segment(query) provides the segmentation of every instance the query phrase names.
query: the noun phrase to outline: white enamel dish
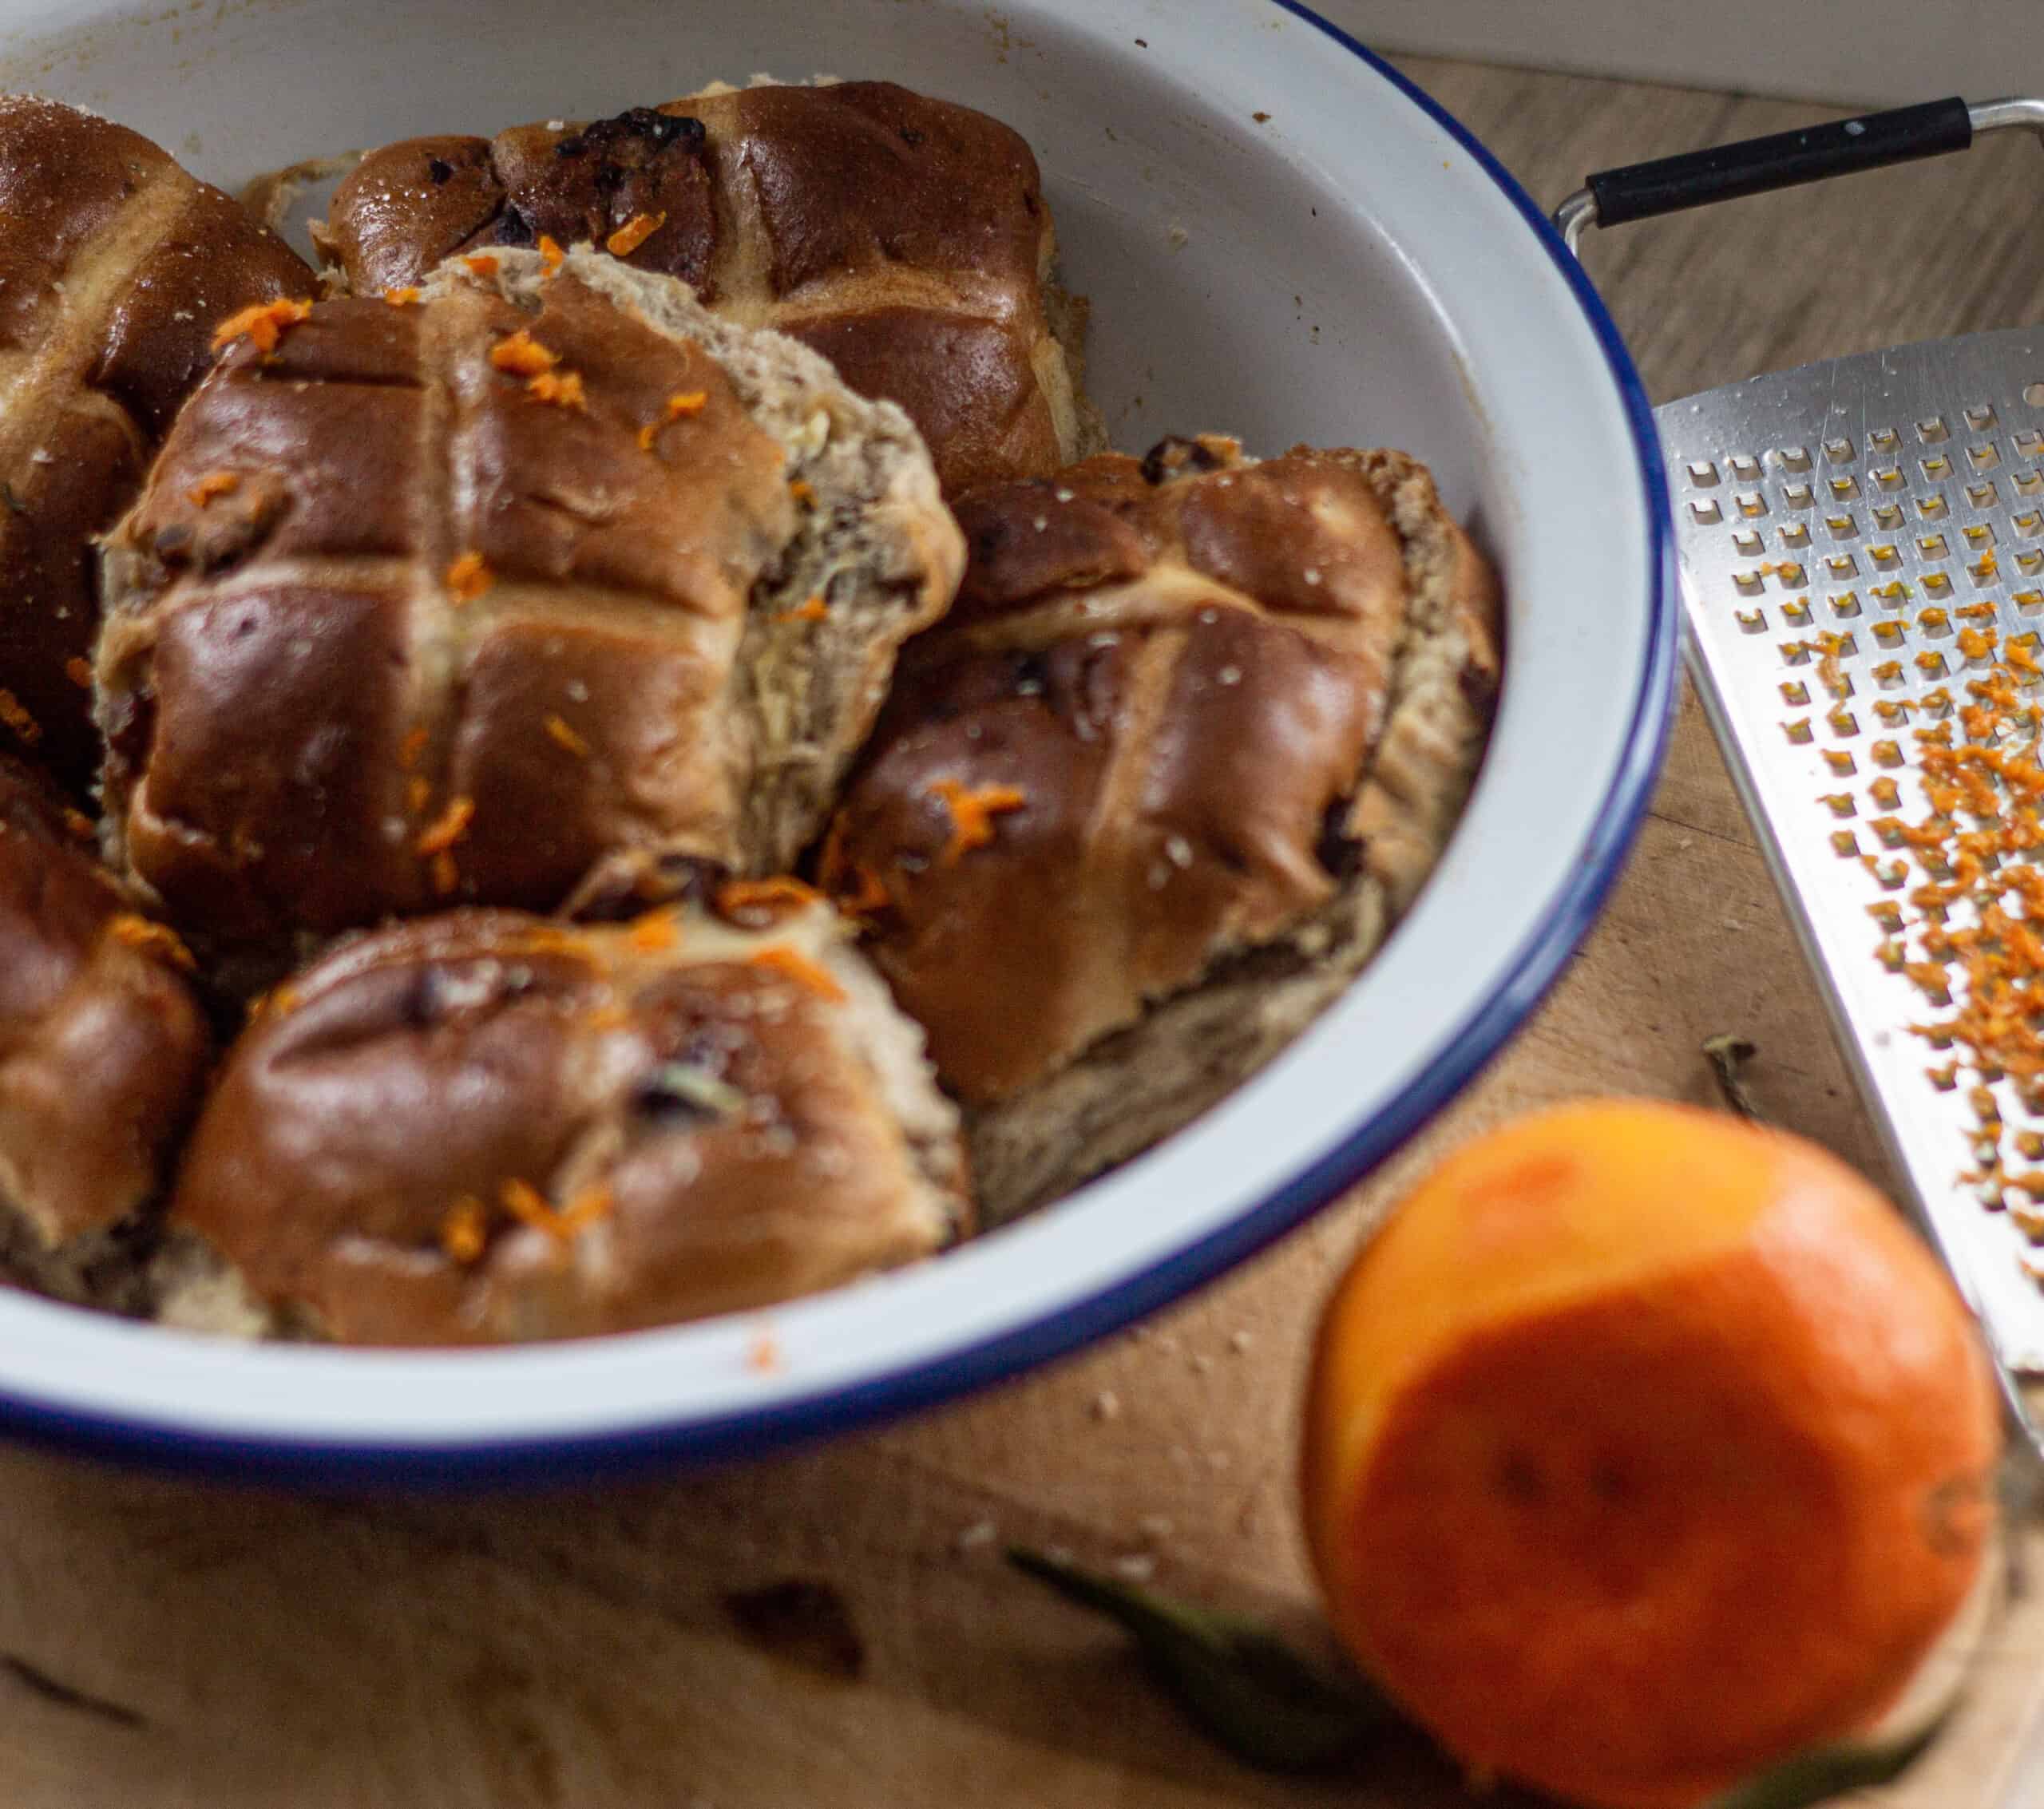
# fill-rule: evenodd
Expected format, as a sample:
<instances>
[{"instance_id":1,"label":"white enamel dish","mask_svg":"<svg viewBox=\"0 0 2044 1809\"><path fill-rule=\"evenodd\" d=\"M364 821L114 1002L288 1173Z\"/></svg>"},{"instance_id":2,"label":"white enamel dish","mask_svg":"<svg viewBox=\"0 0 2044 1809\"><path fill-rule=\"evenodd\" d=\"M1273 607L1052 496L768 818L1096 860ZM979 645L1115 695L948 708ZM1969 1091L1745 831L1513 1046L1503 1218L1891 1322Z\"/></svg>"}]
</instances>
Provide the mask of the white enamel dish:
<instances>
[{"instance_id":1,"label":"white enamel dish","mask_svg":"<svg viewBox=\"0 0 2044 1809\"><path fill-rule=\"evenodd\" d=\"M755 72L883 76L984 109L1021 129L1042 161L1072 285L1093 299L1090 382L1120 445L1140 451L1166 431L1232 430L1265 453L1297 441L1401 445L1428 461L1507 577L1507 675L1491 753L1464 821L1421 901L1348 996L1273 1067L1166 1146L1032 1218L915 1269L756 1315L608 1340L477 1353L408 1354L209 1342L0 1292L0 1429L147 1461L325 1483L565 1479L625 1464L743 1456L942 1399L1064 1352L1215 1276L1335 1197L1425 1122L1519 1024L1579 941L1624 855L1659 759L1671 694L1675 608L1659 461L1646 402L1608 318L1535 206L1452 121L1358 46L1287 0L1012 0L997 12L962 0L598 0L465 1L197 0L173 7L0 0L0 83L90 105L155 137L203 175L228 185L305 156L418 133L609 113ZM754 1360L769 1328L778 1365Z\"/></svg>"}]
</instances>

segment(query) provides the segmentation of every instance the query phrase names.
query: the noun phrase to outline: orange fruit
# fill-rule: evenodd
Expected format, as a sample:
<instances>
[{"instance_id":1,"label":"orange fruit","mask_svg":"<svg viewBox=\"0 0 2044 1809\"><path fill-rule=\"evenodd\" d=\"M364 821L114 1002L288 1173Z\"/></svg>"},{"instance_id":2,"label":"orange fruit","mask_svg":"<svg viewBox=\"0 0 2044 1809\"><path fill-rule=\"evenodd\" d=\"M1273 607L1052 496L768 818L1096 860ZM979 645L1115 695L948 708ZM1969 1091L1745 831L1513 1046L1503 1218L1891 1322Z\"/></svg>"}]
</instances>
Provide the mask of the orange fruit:
<instances>
[{"instance_id":1,"label":"orange fruit","mask_svg":"<svg viewBox=\"0 0 2044 1809\"><path fill-rule=\"evenodd\" d=\"M1940 1267L1882 1196L1839 1161L1804 1140L1686 1106L1616 1100L1573 1105L1517 1122L1465 1147L1431 1174L1360 1255L1325 1310L1304 1431L1304 1510L1309 1544L1336 1632L1386 1692L1464 1764L1607 1809L1688 1809L1784 1758L1868 1731L1897 1700L1983 1577L2000 1439L1998 1395L1970 1316Z\"/></svg>"}]
</instances>

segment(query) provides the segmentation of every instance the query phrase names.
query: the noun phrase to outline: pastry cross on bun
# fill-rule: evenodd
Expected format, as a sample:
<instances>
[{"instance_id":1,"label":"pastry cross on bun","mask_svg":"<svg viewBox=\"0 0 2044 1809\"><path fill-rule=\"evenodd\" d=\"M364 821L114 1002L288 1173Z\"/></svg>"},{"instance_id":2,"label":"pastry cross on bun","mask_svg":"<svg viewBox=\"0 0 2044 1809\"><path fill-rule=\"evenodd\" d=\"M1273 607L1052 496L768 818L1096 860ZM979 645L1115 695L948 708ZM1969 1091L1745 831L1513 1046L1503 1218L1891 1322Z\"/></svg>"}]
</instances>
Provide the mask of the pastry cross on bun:
<instances>
[{"instance_id":1,"label":"pastry cross on bun","mask_svg":"<svg viewBox=\"0 0 2044 1809\"><path fill-rule=\"evenodd\" d=\"M975 484L1045 473L1104 443L1098 420L1079 392L1084 310L1055 283L1056 235L1033 155L1020 134L985 115L881 81L714 89L590 124L526 125L496 136L416 138L371 152L340 185L317 239L358 295L414 285L450 253L553 240L609 247L632 267L683 278L724 318L786 332L828 357L855 390L901 403L926 439L948 494Z\"/></svg>"},{"instance_id":2,"label":"pastry cross on bun","mask_svg":"<svg viewBox=\"0 0 2044 1809\"><path fill-rule=\"evenodd\" d=\"M249 950L465 902L550 909L606 854L687 857L753 874L784 870L815 833L883 696L897 643L945 607L963 560L961 540L915 433L899 410L854 396L812 352L704 314L680 284L595 255L508 251L451 263L406 305L343 299L230 353L180 416L141 499L109 543L108 624L99 649L110 841L133 876L210 948Z\"/></svg>"},{"instance_id":3,"label":"pastry cross on bun","mask_svg":"<svg viewBox=\"0 0 2044 1809\"><path fill-rule=\"evenodd\" d=\"M278 238L221 192L194 180L148 139L94 115L34 96L0 95L0 746L30 746L80 795L100 762L86 666L98 617L92 537L108 528L137 489L151 450L208 362L216 325L247 306L314 292L314 274Z\"/></svg>"},{"instance_id":4,"label":"pastry cross on bun","mask_svg":"<svg viewBox=\"0 0 2044 1809\"><path fill-rule=\"evenodd\" d=\"M185 979L190 960L174 935L141 916L93 856L90 824L62 805L48 781L13 758L0 754L0 1271L63 1298L133 1308L141 1273L130 1244L143 1209L156 1200L179 1138L196 1106L211 1057L208 1027Z\"/></svg>"},{"instance_id":5,"label":"pastry cross on bun","mask_svg":"<svg viewBox=\"0 0 2044 1809\"><path fill-rule=\"evenodd\" d=\"M1442 507L1424 469L1398 453L1305 449L1258 463L1229 439L1165 441L1145 460L1103 454L1047 480L986 489L960 501L970 563L953 612L904 652L893 694L823 847L822 883L869 921L869 949L905 1009L926 1027L941 1077L971 1108L975 1178L994 1219L1057 1193L1186 1122L1265 1060L1344 987L1424 879L1458 815L1483 746L1498 670L1497 592L1491 572Z\"/></svg>"},{"instance_id":6,"label":"pastry cross on bun","mask_svg":"<svg viewBox=\"0 0 2044 1809\"><path fill-rule=\"evenodd\" d=\"M773 1303L933 1253L964 1229L966 1206L955 1110L934 1088L916 1028L898 1012L836 914L806 889L786 880L723 887L712 908L674 906L617 926L570 928L509 912L458 911L352 940L269 996L233 1051L195 1135L171 1208L160 1273L167 1322L244 1333L281 1330L356 1344L430 1344L553 1338L621 1331Z\"/></svg>"}]
</instances>

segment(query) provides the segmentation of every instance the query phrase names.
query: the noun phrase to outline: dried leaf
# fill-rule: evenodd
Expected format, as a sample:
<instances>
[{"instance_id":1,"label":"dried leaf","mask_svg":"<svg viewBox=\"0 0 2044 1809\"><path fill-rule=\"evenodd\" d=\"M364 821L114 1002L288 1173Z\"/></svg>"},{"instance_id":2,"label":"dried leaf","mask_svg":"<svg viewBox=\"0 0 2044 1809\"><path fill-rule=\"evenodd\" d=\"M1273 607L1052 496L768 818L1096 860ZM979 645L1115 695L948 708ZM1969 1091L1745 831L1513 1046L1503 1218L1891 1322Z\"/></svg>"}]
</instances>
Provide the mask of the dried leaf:
<instances>
[{"instance_id":1,"label":"dried leaf","mask_svg":"<svg viewBox=\"0 0 2044 1809\"><path fill-rule=\"evenodd\" d=\"M1931 1745L1950 1718L1950 1709L1935 1720L1890 1743L1840 1745L1820 1750L1788 1761L1713 1799L1706 1809L1803 1809L1844 1792L1886 1784L1899 1776Z\"/></svg>"},{"instance_id":2,"label":"dried leaf","mask_svg":"<svg viewBox=\"0 0 2044 1809\"><path fill-rule=\"evenodd\" d=\"M1293 1771L1322 1767L1348 1756L1397 1720L1395 1710L1359 1676L1309 1660L1253 1622L1171 1601L1162 1595L1107 1579L1028 1549L1010 1548L1009 1563L1070 1601L1111 1617L1131 1636L1153 1673L1196 1725L1245 1763L1266 1769Z\"/></svg>"},{"instance_id":3,"label":"dried leaf","mask_svg":"<svg viewBox=\"0 0 2044 1809\"><path fill-rule=\"evenodd\" d=\"M1701 1047L1711 1064L1726 1106L1737 1115L1753 1123L1765 1125L1770 1122L1745 1081L1744 1067L1757 1055L1757 1045L1737 1035L1725 1034L1707 1038Z\"/></svg>"}]
</instances>

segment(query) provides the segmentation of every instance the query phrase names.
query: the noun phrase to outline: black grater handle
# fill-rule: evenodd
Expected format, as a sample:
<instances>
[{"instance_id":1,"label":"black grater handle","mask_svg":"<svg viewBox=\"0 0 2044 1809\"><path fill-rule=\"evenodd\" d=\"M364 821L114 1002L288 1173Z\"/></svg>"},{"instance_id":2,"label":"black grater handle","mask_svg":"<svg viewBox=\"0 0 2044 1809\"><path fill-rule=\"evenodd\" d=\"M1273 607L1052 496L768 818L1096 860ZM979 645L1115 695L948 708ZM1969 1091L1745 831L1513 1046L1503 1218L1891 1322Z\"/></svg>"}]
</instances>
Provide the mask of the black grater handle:
<instances>
[{"instance_id":1,"label":"black grater handle","mask_svg":"<svg viewBox=\"0 0 2044 1809\"><path fill-rule=\"evenodd\" d=\"M1590 175L1585 187L1563 203L1553 218L1573 250L1586 225L1607 226L1968 148L1977 131L2006 123L2035 124L1993 117L2009 102L1976 108L1955 97L1645 162Z\"/></svg>"}]
</instances>

